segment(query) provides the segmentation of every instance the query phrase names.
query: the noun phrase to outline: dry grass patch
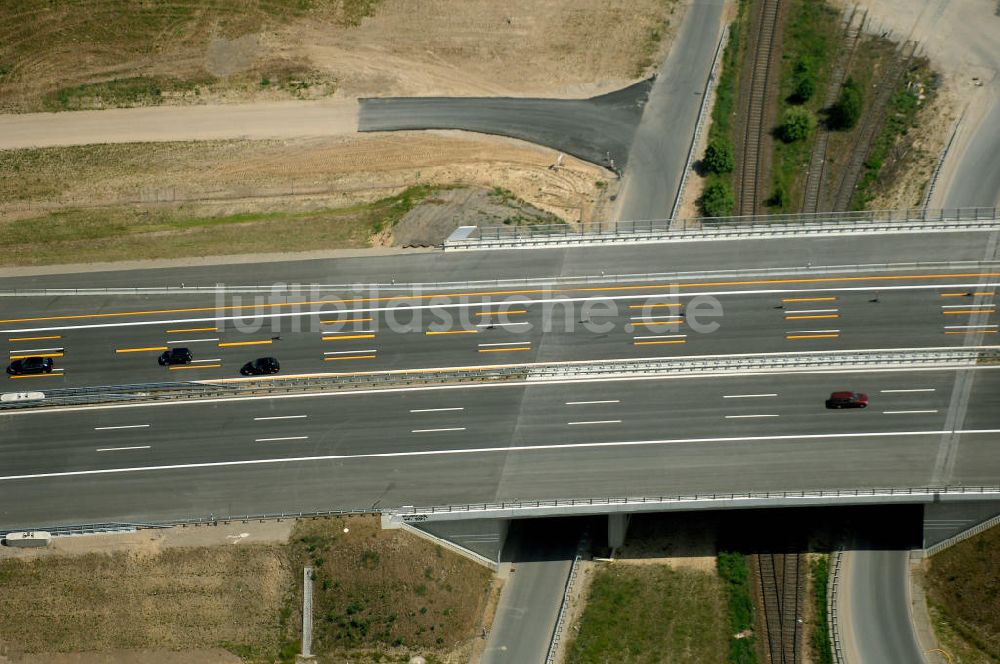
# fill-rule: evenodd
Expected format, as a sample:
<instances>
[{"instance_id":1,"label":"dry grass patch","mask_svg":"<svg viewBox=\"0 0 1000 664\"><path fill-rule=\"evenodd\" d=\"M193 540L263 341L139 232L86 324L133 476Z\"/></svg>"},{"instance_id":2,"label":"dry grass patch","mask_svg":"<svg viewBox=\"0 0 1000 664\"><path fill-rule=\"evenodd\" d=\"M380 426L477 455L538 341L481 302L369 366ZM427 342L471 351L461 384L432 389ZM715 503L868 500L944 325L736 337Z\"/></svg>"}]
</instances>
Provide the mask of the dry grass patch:
<instances>
[{"instance_id":1,"label":"dry grass patch","mask_svg":"<svg viewBox=\"0 0 1000 664\"><path fill-rule=\"evenodd\" d=\"M295 580L284 548L275 544L167 549L151 556L120 551L109 554L41 557L31 561L10 559L0 562L0 645L14 652L48 652L103 651L150 648L181 649L214 647L228 642L243 644L248 651L273 655L285 633L280 616Z\"/></svg>"},{"instance_id":2,"label":"dry grass patch","mask_svg":"<svg viewBox=\"0 0 1000 664\"><path fill-rule=\"evenodd\" d=\"M610 662L637 664L722 664L727 661L727 624L726 597L722 582L714 573L651 564L638 566L613 565L602 568L595 572L575 639L569 647L566 662L570 664L603 664Z\"/></svg>"},{"instance_id":3,"label":"dry grass patch","mask_svg":"<svg viewBox=\"0 0 1000 664\"><path fill-rule=\"evenodd\" d=\"M404 94L575 94L615 88L645 72L658 61L681 17L677 0L434 0L62 0L6 0L0 4L0 111L65 110L208 101L322 97L337 92L351 96Z\"/></svg>"},{"instance_id":4,"label":"dry grass patch","mask_svg":"<svg viewBox=\"0 0 1000 664\"><path fill-rule=\"evenodd\" d=\"M1000 569L1000 527L994 527L981 534L964 541L932 557L926 575L927 595L936 629L943 641L951 643L968 656L967 662L1000 662Z\"/></svg>"},{"instance_id":5,"label":"dry grass patch","mask_svg":"<svg viewBox=\"0 0 1000 664\"><path fill-rule=\"evenodd\" d=\"M313 565L315 578L315 649L333 661L379 661L379 655L419 652L431 661L453 661L453 652L467 649L476 635L487 601L492 574L489 570L469 560L448 552L436 545L398 530L382 531L376 517L341 520L300 522L292 534L292 558L299 563Z\"/></svg>"},{"instance_id":6,"label":"dry grass patch","mask_svg":"<svg viewBox=\"0 0 1000 664\"><path fill-rule=\"evenodd\" d=\"M367 247L375 236L391 227L418 203L435 190L431 187L418 185L372 203L338 208L293 212L283 211L199 216L197 207L158 208L120 207L68 210L16 221L0 222L0 265L21 266L125 260L159 259L255 253Z\"/></svg>"}]
</instances>

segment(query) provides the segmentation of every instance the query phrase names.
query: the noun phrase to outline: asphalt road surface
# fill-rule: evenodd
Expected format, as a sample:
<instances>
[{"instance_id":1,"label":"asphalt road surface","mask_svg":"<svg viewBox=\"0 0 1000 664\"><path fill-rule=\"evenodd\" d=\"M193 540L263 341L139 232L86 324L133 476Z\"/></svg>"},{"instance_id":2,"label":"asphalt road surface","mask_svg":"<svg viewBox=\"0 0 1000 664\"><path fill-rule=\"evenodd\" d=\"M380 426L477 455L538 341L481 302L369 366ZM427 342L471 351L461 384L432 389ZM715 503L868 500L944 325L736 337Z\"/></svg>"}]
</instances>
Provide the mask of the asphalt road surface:
<instances>
[{"instance_id":1,"label":"asphalt road surface","mask_svg":"<svg viewBox=\"0 0 1000 664\"><path fill-rule=\"evenodd\" d=\"M842 595L837 599L840 603L840 624L846 664L919 664L925 661L911 624L908 562L909 550L863 550L844 552L842 563Z\"/></svg>"},{"instance_id":2,"label":"asphalt road surface","mask_svg":"<svg viewBox=\"0 0 1000 664\"><path fill-rule=\"evenodd\" d=\"M321 395L6 414L0 416L4 461L0 485L0 524L9 528L102 520L135 521L232 514L544 498L926 485L934 475L940 450L948 441L955 371L746 376L408 390L376 394L325 393ZM1000 373L985 368L973 371L975 382L949 482L973 485L994 482L999 469L993 445L1000 426ZM866 391L873 400L868 410L826 411L822 403L831 391Z\"/></svg>"},{"instance_id":3,"label":"asphalt road surface","mask_svg":"<svg viewBox=\"0 0 1000 664\"><path fill-rule=\"evenodd\" d=\"M360 100L359 130L363 132L430 129L457 129L508 136L547 146L603 166L624 167L633 136L652 84L647 80L618 91L584 100L521 98L422 97L412 98L369 98Z\"/></svg>"},{"instance_id":4,"label":"asphalt road surface","mask_svg":"<svg viewBox=\"0 0 1000 664\"><path fill-rule=\"evenodd\" d=\"M997 331L995 290L1000 284L997 268L915 270L901 269L843 273L820 268L766 278L736 271L724 277L683 279L676 283L638 280L611 284L600 281L552 287L484 287L423 293L318 291L300 296L262 296L256 301L240 295L220 297L201 295L5 297L0 329L12 360L38 355L53 357L58 370L50 375L6 378L7 391L21 391L20 385L45 388L233 378L246 361L269 355L281 360L283 376L496 365L783 352L958 347L993 343ZM189 347L196 362L178 367L160 367L155 360L165 349Z\"/></svg>"},{"instance_id":5,"label":"asphalt road surface","mask_svg":"<svg viewBox=\"0 0 1000 664\"><path fill-rule=\"evenodd\" d=\"M712 62L720 36L723 4L722 0L697 0L688 4L682 26L652 88L635 136L614 214L615 220L648 220L669 218L680 185Z\"/></svg>"}]
</instances>

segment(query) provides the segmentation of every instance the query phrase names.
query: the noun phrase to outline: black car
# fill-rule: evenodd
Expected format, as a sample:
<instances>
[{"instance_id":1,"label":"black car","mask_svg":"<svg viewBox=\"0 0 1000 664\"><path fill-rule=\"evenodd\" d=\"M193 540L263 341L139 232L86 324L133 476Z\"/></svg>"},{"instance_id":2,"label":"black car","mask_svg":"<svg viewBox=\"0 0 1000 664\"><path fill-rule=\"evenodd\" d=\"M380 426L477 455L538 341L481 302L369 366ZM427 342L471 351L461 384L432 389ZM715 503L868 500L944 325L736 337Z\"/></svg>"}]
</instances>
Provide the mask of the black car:
<instances>
[{"instance_id":1,"label":"black car","mask_svg":"<svg viewBox=\"0 0 1000 664\"><path fill-rule=\"evenodd\" d=\"M158 358L158 362L161 366L182 365L190 363L193 359L192 354L188 348L176 347L162 353Z\"/></svg>"},{"instance_id":2,"label":"black car","mask_svg":"<svg viewBox=\"0 0 1000 664\"><path fill-rule=\"evenodd\" d=\"M53 369L53 359L49 357L41 357L33 356L13 361L7 368L6 371L9 375L23 375L51 373Z\"/></svg>"},{"instance_id":3,"label":"black car","mask_svg":"<svg viewBox=\"0 0 1000 664\"><path fill-rule=\"evenodd\" d=\"M277 359L272 357L263 357L247 363L241 368L240 373L245 376L256 375L262 375L275 374L280 371L280 365Z\"/></svg>"}]
</instances>

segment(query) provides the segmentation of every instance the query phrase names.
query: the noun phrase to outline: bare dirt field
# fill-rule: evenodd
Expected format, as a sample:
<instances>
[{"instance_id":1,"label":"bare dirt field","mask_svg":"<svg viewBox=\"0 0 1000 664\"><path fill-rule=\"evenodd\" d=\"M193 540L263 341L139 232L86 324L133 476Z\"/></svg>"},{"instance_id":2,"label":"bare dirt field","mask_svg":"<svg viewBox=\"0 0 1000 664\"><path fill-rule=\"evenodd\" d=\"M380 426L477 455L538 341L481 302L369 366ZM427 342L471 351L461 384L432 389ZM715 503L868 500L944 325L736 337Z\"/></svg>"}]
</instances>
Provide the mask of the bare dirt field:
<instances>
[{"instance_id":1,"label":"bare dirt field","mask_svg":"<svg viewBox=\"0 0 1000 664\"><path fill-rule=\"evenodd\" d=\"M376 516L291 522L238 523L139 532L135 534L57 538L49 550L0 549L0 662L18 664L43 661L64 664L280 662L292 662L299 646L302 566L315 567L314 650L326 661L372 662L431 654L438 663L465 662L481 628L493 590L490 570L403 531L381 531Z\"/></svg>"},{"instance_id":2,"label":"bare dirt field","mask_svg":"<svg viewBox=\"0 0 1000 664\"><path fill-rule=\"evenodd\" d=\"M678 25L681 12L677 0L511 0L502 4L487 0L220 0L149 2L138 0L71 0L54 5L42 0L11 0L0 4L0 109L10 111L75 109L238 100L405 95L512 95L581 96L615 89L642 76L658 60L672 27Z\"/></svg>"},{"instance_id":3,"label":"bare dirt field","mask_svg":"<svg viewBox=\"0 0 1000 664\"><path fill-rule=\"evenodd\" d=\"M269 141L225 141L104 145L0 151L0 242L8 265L39 265L71 262L182 257L266 251L305 251L386 244L386 238L377 234L388 222L369 213L381 210L378 203L414 187L460 186L508 192L517 207L522 200L537 210L571 222L591 220L608 203L610 186L604 169L513 139L488 138L461 132L402 132L389 134ZM264 245L241 246L251 241L242 233L251 226L258 231ZM150 234L177 234L176 243L149 242ZM453 210L455 218L465 218L462 207ZM298 232L279 235L275 231L294 229ZM387 213L398 210L390 204Z\"/></svg>"}]
</instances>

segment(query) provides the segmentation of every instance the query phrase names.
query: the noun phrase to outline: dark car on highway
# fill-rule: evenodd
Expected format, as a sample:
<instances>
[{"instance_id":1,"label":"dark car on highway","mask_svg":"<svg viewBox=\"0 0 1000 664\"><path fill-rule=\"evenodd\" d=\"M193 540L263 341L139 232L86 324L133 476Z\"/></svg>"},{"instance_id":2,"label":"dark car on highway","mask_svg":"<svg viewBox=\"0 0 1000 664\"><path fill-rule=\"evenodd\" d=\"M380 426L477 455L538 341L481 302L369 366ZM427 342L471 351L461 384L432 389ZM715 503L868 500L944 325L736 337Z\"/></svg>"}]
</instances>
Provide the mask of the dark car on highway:
<instances>
[{"instance_id":1,"label":"dark car on highway","mask_svg":"<svg viewBox=\"0 0 1000 664\"><path fill-rule=\"evenodd\" d=\"M277 359L272 357L263 357L247 363L241 368L240 373L245 376L249 376L253 375L257 376L262 375L275 374L280 371L280 365Z\"/></svg>"},{"instance_id":2,"label":"dark car on highway","mask_svg":"<svg viewBox=\"0 0 1000 664\"><path fill-rule=\"evenodd\" d=\"M182 365L190 363L193 359L193 355L188 348L176 347L163 352L158 359L158 363L162 366Z\"/></svg>"},{"instance_id":3,"label":"dark car on highway","mask_svg":"<svg viewBox=\"0 0 1000 664\"><path fill-rule=\"evenodd\" d=\"M6 371L8 375L17 375L46 374L52 372L54 363L52 358L48 357L43 357L33 356L13 361L7 368Z\"/></svg>"},{"instance_id":4,"label":"dark car on highway","mask_svg":"<svg viewBox=\"0 0 1000 664\"><path fill-rule=\"evenodd\" d=\"M867 408L869 401L868 395L863 393L843 391L844 392L836 392L832 393L826 403L827 409L858 408Z\"/></svg>"}]
</instances>

